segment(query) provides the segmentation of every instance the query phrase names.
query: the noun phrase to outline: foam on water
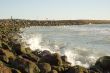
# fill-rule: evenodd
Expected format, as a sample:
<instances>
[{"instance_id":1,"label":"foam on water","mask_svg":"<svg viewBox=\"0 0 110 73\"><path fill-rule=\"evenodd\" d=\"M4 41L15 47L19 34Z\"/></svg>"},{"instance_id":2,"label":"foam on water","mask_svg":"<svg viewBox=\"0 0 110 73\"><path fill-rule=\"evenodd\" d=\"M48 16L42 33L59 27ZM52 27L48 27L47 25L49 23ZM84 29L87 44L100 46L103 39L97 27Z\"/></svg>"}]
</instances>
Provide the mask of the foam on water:
<instances>
[{"instance_id":1,"label":"foam on water","mask_svg":"<svg viewBox=\"0 0 110 73\"><path fill-rule=\"evenodd\" d=\"M98 58L99 57L104 56L102 55L107 55L105 54L104 53L100 51L95 49L96 50L85 48L80 47L72 48L65 47L61 48L62 46L55 44L52 45L51 43L53 42L49 42L48 44L44 41L42 41L42 39L41 35L37 34L29 34L28 36L26 33L24 37L24 35L22 36L25 40L28 45L33 51L37 49L41 50L44 51L42 50L47 50L53 53L56 52L60 53L62 55L66 55L68 59L69 63L70 61L73 66L76 65L80 65L85 67L89 67L91 65L95 63L95 62ZM42 44L43 42L43 46ZM64 48L66 49L63 49Z\"/></svg>"},{"instance_id":2,"label":"foam on water","mask_svg":"<svg viewBox=\"0 0 110 73\"><path fill-rule=\"evenodd\" d=\"M94 44L96 43L97 44L97 42L94 42L94 44L90 42L88 44L84 43L84 41L92 40L92 42L94 41L96 41L96 40L99 41L99 40L102 42L106 42L106 41L102 40L102 38L104 38L105 37L105 35L109 35L110 30L108 30L108 27L106 28L104 27L104 29L103 30L99 29L97 26L98 29L96 29L96 27L92 29L93 28L89 29L86 27L86 28L81 28L81 29L80 28L78 28L78 26L77 26L77 29L75 28L76 26L71 29L71 27L70 28L68 26L65 26L65 27L54 27L54 28L53 27L50 28L50 27L48 28L47 26L45 30L44 29L41 29L41 26L40 29L34 30L34 32L32 31L32 29L31 29L31 32L29 31L29 29L27 29L24 31L24 33L21 34L24 42L24 40L33 51L37 49L39 49L43 51L43 50L49 50L50 52L54 53L54 52L57 52L60 53L61 55L66 55L68 59L68 61L71 62L74 67L74 65L80 65L85 67L89 67L91 65L95 63L96 60L98 59L99 57L101 57L101 56L110 55L109 53L110 53L110 51L104 51L105 49L96 49L96 48L94 48ZM93 48L90 47L86 47L84 46L83 48L82 45L85 45L86 44L86 45L92 44L92 46ZM74 41L72 41L72 42L74 42L74 43L67 43L68 41L71 42L72 39L74 39ZM71 29L71 31L70 31L71 33L68 32L65 32L66 30L68 30L68 29L70 30ZM93 36L94 34L90 34L90 31L91 33L94 33L95 30L96 33L95 33L95 36ZM80 33L76 33L76 32L74 32L75 31L77 30L77 31L80 31ZM74 47L72 46L73 44L77 44L78 46L76 46L74 45ZM101 37L99 36L99 33L101 34ZM78 37L80 37L81 39L80 41ZM64 40L62 44L61 40ZM48 29L48 31L45 31L46 29ZM71 38L71 39L68 39L68 37ZM58 28L60 31L58 32ZM65 33L69 33L69 34L65 34ZM75 39L77 39L77 41L75 41ZM74 33L73 36L72 33ZM57 36L57 35L60 35L60 36ZM46 39L44 37L47 37ZM73 30L73 28L75 29ZM71 32L72 30L73 32ZM41 32L43 32L42 34ZM74 34L76 34L75 36ZM50 35L52 36L50 37ZM84 36L84 38L82 38ZM58 37L60 37L59 39ZM49 38L48 40L47 38ZM80 44L79 42L81 42ZM86 32L85 32L86 29ZM92 35L92 36L89 36ZM103 37L104 34L104 37ZM79 42L76 42L79 41ZM109 40L108 43L109 43ZM103 46L106 47L106 46ZM63 28L61 29L61 28ZM82 29L84 29L82 30ZM82 35L84 35L82 36ZM70 36L72 36L70 37ZM76 37L76 36L78 36ZM67 37L65 38L65 37ZM91 37L93 37L91 38ZM94 38L95 37L95 39ZM97 38L97 37L99 37ZM108 38L110 38L108 37ZM55 40L53 41L53 40ZM81 44L82 43L82 45ZM101 45L103 45L101 44ZM107 45L105 44L105 45ZM43 27L44 28L44 27ZM54 28L55 28L55 29ZM80 30L79 30L80 29ZM28 30L28 31L27 31ZM57 31L57 32L56 31ZM82 31L83 31L83 32ZM61 35L60 34L61 34ZM77 34L78 34L78 35ZM80 34L80 35L79 35ZM97 35L98 34L98 35ZM73 37L74 36L74 37ZM86 37L86 38L85 37ZM88 38L89 37L89 38ZM64 39L63 39L64 38ZM77 38L78 38L78 39ZM88 40L87 40L88 39ZM101 39L101 40L100 40ZM83 41L84 40L84 41ZM102 40L102 41L101 41ZM67 42L66 42L67 41ZM100 46L100 45L99 45Z\"/></svg>"}]
</instances>

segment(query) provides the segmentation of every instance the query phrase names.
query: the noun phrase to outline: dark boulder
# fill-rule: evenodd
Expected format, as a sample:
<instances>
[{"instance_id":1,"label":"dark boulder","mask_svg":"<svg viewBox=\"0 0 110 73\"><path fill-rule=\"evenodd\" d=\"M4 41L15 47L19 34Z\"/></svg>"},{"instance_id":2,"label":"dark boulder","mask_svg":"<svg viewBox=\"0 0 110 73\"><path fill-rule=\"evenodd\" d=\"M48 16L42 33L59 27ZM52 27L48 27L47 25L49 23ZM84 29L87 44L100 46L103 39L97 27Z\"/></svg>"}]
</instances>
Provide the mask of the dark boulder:
<instances>
[{"instance_id":1,"label":"dark boulder","mask_svg":"<svg viewBox=\"0 0 110 73\"><path fill-rule=\"evenodd\" d=\"M25 59L21 57L18 57L15 61L11 61L11 65L15 68L19 70L23 73L39 73L40 71L37 65L33 62L29 60Z\"/></svg>"},{"instance_id":2,"label":"dark boulder","mask_svg":"<svg viewBox=\"0 0 110 73\"><path fill-rule=\"evenodd\" d=\"M53 70L49 73L59 73L55 70Z\"/></svg>"},{"instance_id":3,"label":"dark boulder","mask_svg":"<svg viewBox=\"0 0 110 73\"><path fill-rule=\"evenodd\" d=\"M110 72L110 56L104 56L102 57L101 57L96 61L95 66L98 67L104 71L102 72Z\"/></svg>"},{"instance_id":4,"label":"dark boulder","mask_svg":"<svg viewBox=\"0 0 110 73\"><path fill-rule=\"evenodd\" d=\"M28 53L32 52L32 51L29 47L25 48L23 44L23 43L17 41L17 38L16 40L12 41L14 40L9 41L8 44L11 48L13 52L17 55L21 55L25 53L27 54Z\"/></svg>"},{"instance_id":5,"label":"dark boulder","mask_svg":"<svg viewBox=\"0 0 110 73\"><path fill-rule=\"evenodd\" d=\"M55 54L50 54L42 56L40 62L46 62L50 64L50 65L61 66L62 65L62 61L61 56L57 53L53 53Z\"/></svg>"},{"instance_id":6,"label":"dark boulder","mask_svg":"<svg viewBox=\"0 0 110 73\"><path fill-rule=\"evenodd\" d=\"M61 66L62 65L62 61L61 56L57 53L55 53L54 52L53 57L55 63L54 64L58 66Z\"/></svg>"},{"instance_id":7,"label":"dark boulder","mask_svg":"<svg viewBox=\"0 0 110 73\"><path fill-rule=\"evenodd\" d=\"M65 56L61 56L62 61L63 65L70 66L71 66L71 63L67 61L67 56L63 55Z\"/></svg>"},{"instance_id":8,"label":"dark boulder","mask_svg":"<svg viewBox=\"0 0 110 73\"><path fill-rule=\"evenodd\" d=\"M11 50L11 48L7 43L3 42L1 42L1 47L6 50Z\"/></svg>"},{"instance_id":9,"label":"dark boulder","mask_svg":"<svg viewBox=\"0 0 110 73\"><path fill-rule=\"evenodd\" d=\"M49 73L51 70L51 65L48 63L41 63L38 65L41 71L40 73Z\"/></svg>"},{"instance_id":10,"label":"dark boulder","mask_svg":"<svg viewBox=\"0 0 110 73\"><path fill-rule=\"evenodd\" d=\"M47 50L43 50L45 51L42 51L40 55L41 55L41 57L49 55L51 55L51 52Z\"/></svg>"},{"instance_id":11,"label":"dark boulder","mask_svg":"<svg viewBox=\"0 0 110 73\"><path fill-rule=\"evenodd\" d=\"M21 73L19 70L12 68L11 71L13 73Z\"/></svg>"},{"instance_id":12,"label":"dark boulder","mask_svg":"<svg viewBox=\"0 0 110 73\"><path fill-rule=\"evenodd\" d=\"M14 60L16 58L14 54L12 54L14 53L8 50L0 49L0 60L4 61L4 62L8 63L10 59Z\"/></svg>"},{"instance_id":13,"label":"dark boulder","mask_svg":"<svg viewBox=\"0 0 110 73\"><path fill-rule=\"evenodd\" d=\"M28 54L26 54L20 55L24 58L30 60L35 63L38 63L40 59L40 58L32 53Z\"/></svg>"},{"instance_id":14,"label":"dark boulder","mask_svg":"<svg viewBox=\"0 0 110 73\"><path fill-rule=\"evenodd\" d=\"M66 72L67 73L89 73L89 71L85 68L77 65L77 66L70 67Z\"/></svg>"},{"instance_id":15,"label":"dark boulder","mask_svg":"<svg viewBox=\"0 0 110 73\"><path fill-rule=\"evenodd\" d=\"M12 69L4 65L4 63L0 61L0 73L12 73L11 70Z\"/></svg>"},{"instance_id":16,"label":"dark boulder","mask_svg":"<svg viewBox=\"0 0 110 73\"><path fill-rule=\"evenodd\" d=\"M38 49L32 52L32 53L37 56L42 57L49 55L50 55L52 54L48 51L47 50L41 51Z\"/></svg>"},{"instance_id":17,"label":"dark boulder","mask_svg":"<svg viewBox=\"0 0 110 73\"><path fill-rule=\"evenodd\" d=\"M59 73L64 73L65 71L64 67L62 66L52 66L52 69L57 71Z\"/></svg>"}]
</instances>

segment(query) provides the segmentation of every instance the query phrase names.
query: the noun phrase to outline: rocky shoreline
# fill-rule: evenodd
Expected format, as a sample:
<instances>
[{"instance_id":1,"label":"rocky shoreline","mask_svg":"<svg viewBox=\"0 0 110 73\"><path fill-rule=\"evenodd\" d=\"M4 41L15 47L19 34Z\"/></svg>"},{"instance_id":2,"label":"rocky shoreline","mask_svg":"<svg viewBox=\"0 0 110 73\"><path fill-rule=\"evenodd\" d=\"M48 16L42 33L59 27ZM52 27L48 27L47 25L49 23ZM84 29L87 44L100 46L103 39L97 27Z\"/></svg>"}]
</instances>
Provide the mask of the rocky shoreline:
<instances>
[{"instance_id":1,"label":"rocky shoreline","mask_svg":"<svg viewBox=\"0 0 110 73\"><path fill-rule=\"evenodd\" d=\"M92 24L110 24L110 20L32 20L18 19L0 19L0 25L8 25L6 26L10 25L9 26L11 25L20 27L24 27L35 26L56 26L69 25L79 25Z\"/></svg>"},{"instance_id":2,"label":"rocky shoreline","mask_svg":"<svg viewBox=\"0 0 110 73\"><path fill-rule=\"evenodd\" d=\"M4 24L4 23L0 25L0 73L109 73L110 71L110 56L104 56L99 58L94 65L93 65L88 68L83 67L78 65L74 66L73 67L69 61L68 63L67 57L65 55L63 56L57 53L52 53L46 50L42 51L38 50L32 51L31 48L27 47L24 47L24 43L20 41L21 36L16 33L19 33L19 27L20 29L22 25L13 25L11 24L16 24L12 22L14 21L9 21L11 22L7 22L7 24Z\"/></svg>"}]
</instances>

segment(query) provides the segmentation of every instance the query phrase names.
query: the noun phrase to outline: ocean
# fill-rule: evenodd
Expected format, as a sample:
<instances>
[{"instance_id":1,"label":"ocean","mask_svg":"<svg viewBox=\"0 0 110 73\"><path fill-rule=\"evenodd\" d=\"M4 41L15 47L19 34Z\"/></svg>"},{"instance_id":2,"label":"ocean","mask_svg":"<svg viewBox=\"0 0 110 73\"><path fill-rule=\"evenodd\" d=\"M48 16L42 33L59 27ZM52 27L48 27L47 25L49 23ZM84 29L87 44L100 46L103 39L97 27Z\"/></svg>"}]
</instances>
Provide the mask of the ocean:
<instances>
[{"instance_id":1,"label":"ocean","mask_svg":"<svg viewBox=\"0 0 110 73\"><path fill-rule=\"evenodd\" d=\"M75 65L80 65L85 67L89 67L89 66L94 64L98 58L102 56L106 56L110 55L110 24L92 24L88 25L80 25L62 26L33 26L19 29L24 33L21 33L22 38L23 42L24 40L32 50L40 49L41 50L48 50L53 53L56 52L62 55L66 55L68 59L68 61L72 63L73 67Z\"/></svg>"}]
</instances>

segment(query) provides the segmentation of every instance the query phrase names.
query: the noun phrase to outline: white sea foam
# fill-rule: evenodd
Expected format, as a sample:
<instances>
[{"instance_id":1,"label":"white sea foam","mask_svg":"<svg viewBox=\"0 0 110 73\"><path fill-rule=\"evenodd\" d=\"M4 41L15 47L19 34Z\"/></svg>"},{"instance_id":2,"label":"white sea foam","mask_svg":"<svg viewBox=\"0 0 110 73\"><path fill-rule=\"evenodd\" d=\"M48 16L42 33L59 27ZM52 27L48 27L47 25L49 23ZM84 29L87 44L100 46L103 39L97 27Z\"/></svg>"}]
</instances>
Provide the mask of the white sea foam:
<instances>
[{"instance_id":1,"label":"white sea foam","mask_svg":"<svg viewBox=\"0 0 110 73\"><path fill-rule=\"evenodd\" d=\"M102 28L98 27L94 27L76 26L73 27L69 26L62 27L58 26L60 27L42 27L44 28L40 27L37 27L25 29L24 29L25 31L21 34L23 39L33 51L37 49L39 49L43 51L44 50L48 50L53 53L56 52L60 53L62 55L66 55L68 59L68 61L72 63L73 67L75 65L80 65L85 67L89 67L90 65L94 64L97 59L102 56L109 55L110 51L108 49L104 49L108 47L109 47L110 42L108 41L104 41L110 39L108 38L110 37L105 35L109 35L110 29L107 27ZM107 42L107 44L100 44L102 43L104 42ZM96 43L99 42L101 43L99 44ZM94 41L98 41L96 42L94 42ZM28 30L30 29L30 31ZM82 46L83 44L83 48ZM77 31L79 32L76 32ZM61 41L63 42L60 42Z\"/></svg>"},{"instance_id":2,"label":"white sea foam","mask_svg":"<svg viewBox=\"0 0 110 73\"><path fill-rule=\"evenodd\" d=\"M99 57L103 56L99 54L103 53L101 52L100 51L96 53L96 51L95 53L96 49L95 50L91 49L79 47L73 48L64 47L65 49L60 48L62 47L62 46L55 44L52 45L51 43L53 42L49 42L49 44L48 44L42 40L42 36L38 34L33 34L29 35L25 34L26 35L22 37L24 38L25 36L25 40L28 45L33 51L37 49L41 50L44 51L42 50L47 50L53 53L56 52L60 53L62 55L66 55L68 59L69 63L70 61L73 66L76 65L80 65L85 67L89 67L90 65L94 64L98 57ZM43 46L42 44L43 42Z\"/></svg>"}]
</instances>

